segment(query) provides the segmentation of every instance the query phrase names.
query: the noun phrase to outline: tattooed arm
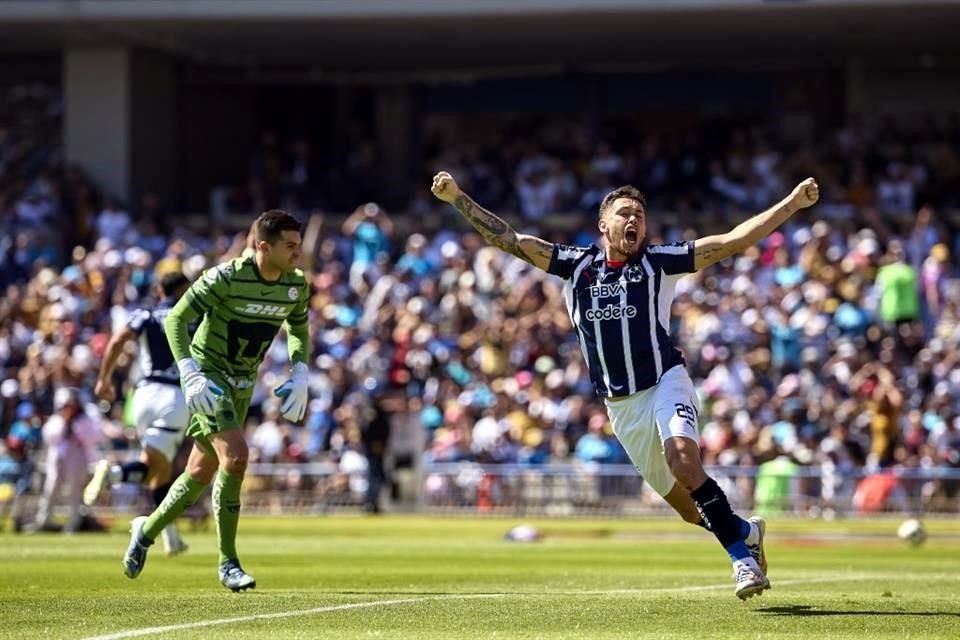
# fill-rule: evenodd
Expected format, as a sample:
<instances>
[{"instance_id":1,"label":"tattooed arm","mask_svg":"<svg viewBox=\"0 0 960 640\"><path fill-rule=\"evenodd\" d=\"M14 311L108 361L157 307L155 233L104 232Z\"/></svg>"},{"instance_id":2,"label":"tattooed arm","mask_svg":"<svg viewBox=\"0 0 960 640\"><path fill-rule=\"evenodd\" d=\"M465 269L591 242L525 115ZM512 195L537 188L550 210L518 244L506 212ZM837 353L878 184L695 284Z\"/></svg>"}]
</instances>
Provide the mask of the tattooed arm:
<instances>
[{"instance_id":1,"label":"tattooed arm","mask_svg":"<svg viewBox=\"0 0 960 640\"><path fill-rule=\"evenodd\" d=\"M769 235L799 210L812 206L819 197L818 186L812 178L808 178L797 186L790 195L773 207L745 221L726 234L709 236L695 240L695 269L699 270L741 252Z\"/></svg>"},{"instance_id":2,"label":"tattooed arm","mask_svg":"<svg viewBox=\"0 0 960 640\"><path fill-rule=\"evenodd\" d=\"M536 237L518 233L506 222L494 214L480 206L460 190L454 179L447 172L440 172L433 180L432 191L436 197L454 206L461 214L481 235L490 244L543 270L548 270L553 252L553 244Z\"/></svg>"}]
</instances>

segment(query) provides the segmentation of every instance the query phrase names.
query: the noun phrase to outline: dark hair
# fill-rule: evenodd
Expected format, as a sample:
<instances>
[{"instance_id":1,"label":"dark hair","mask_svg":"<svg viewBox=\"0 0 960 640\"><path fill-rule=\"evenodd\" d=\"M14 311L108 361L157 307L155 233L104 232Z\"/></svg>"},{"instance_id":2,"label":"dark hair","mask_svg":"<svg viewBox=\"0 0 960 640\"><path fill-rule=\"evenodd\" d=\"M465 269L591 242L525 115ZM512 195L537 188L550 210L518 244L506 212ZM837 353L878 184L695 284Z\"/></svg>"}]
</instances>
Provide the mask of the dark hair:
<instances>
[{"instance_id":1,"label":"dark hair","mask_svg":"<svg viewBox=\"0 0 960 640\"><path fill-rule=\"evenodd\" d=\"M161 289L165 297L171 297L177 294L180 290L189 285L189 281L185 275L177 270L163 275L159 283Z\"/></svg>"},{"instance_id":2,"label":"dark hair","mask_svg":"<svg viewBox=\"0 0 960 640\"><path fill-rule=\"evenodd\" d=\"M638 201L645 210L646 206L646 201L645 197L641 191L632 185L625 185L616 188L608 193L601 202L599 210L601 218L607 210L612 206L613 202L619 198L628 198Z\"/></svg>"},{"instance_id":3,"label":"dark hair","mask_svg":"<svg viewBox=\"0 0 960 640\"><path fill-rule=\"evenodd\" d=\"M256 231L256 241L265 241L269 244L273 244L280 240L283 231L293 231L302 232L302 224L296 217L282 210L276 209L272 209L264 212L257 218L254 224Z\"/></svg>"}]
</instances>

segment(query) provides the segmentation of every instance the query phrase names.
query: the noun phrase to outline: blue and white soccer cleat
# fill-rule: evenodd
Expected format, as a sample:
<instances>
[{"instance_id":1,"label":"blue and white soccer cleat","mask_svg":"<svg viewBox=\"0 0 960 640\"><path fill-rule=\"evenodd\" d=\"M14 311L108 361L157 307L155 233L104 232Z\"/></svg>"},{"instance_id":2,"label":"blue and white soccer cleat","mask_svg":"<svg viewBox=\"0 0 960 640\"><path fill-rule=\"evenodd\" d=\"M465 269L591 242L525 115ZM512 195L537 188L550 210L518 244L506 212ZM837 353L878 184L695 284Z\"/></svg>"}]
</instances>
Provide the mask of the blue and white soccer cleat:
<instances>
[{"instance_id":1,"label":"blue and white soccer cleat","mask_svg":"<svg viewBox=\"0 0 960 640\"><path fill-rule=\"evenodd\" d=\"M233 559L225 561L220 567L219 572L220 580L222 585L236 593L248 589L252 589L256 587L256 582L254 578L246 573L241 567L238 560Z\"/></svg>"},{"instance_id":2,"label":"blue and white soccer cleat","mask_svg":"<svg viewBox=\"0 0 960 640\"><path fill-rule=\"evenodd\" d=\"M144 567L148 550L150 544L143 536L142 530L147 518L146 516L138 516L132 520L130 529L131 535L131 539L122 561L125 575L131 579L138 577Z\"/></svg>"},{"instance_id":3,"label":"blue and white soccer cleat","mask_svg":"<svg viewBox=\"0 0 960 640\"><path fill-rule=\"evenodd\" d=\"M736 582L735 591L735 595L743 601L755 595L760 595L765 590L770 588L770 582L751 559L739 560L734 562L734 577Z\"/></svg>"},{"instance_id":4,"label":"blue and white soccer cleat","mask_svg":"<svg viewBox=\"0 0 960 640\"><path fill-rule=\"evenodd\" d=\"M746 542L747 547L751 555L758 565L766 577L768 567L763 545L765 533L765 522L763 518L758 516L754 516L748 519L752 526L756 527L756 536L752 530L750 537L747 537Z\"/></svg>"}]
</instances>

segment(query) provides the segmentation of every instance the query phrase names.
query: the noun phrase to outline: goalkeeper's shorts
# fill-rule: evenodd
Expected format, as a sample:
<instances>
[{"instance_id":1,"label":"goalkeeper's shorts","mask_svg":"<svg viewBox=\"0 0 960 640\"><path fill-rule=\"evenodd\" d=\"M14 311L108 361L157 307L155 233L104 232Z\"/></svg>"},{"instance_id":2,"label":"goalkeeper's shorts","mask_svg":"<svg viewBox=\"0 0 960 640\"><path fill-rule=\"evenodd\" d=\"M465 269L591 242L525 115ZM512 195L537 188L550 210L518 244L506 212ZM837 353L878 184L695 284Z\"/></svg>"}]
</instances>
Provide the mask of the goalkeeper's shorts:
<instances>
[{"instance_id":1,"label":"goalkeeper's shorts","mask_svg":"<svg viewBox=\"0 0 960 640\"><path fill-rule=\"evenodd\" d=\"M208 441L209 437L214 434L235 429L243 430L254 389L253 381L247 380L239 380L210 371L202 372L223 391L223 395L219 397L216 403L215 413L212 417L201 413L192 414L186 433L189 437L193 438L208 450L212 451Z\"/></svg>"}]
</instances>

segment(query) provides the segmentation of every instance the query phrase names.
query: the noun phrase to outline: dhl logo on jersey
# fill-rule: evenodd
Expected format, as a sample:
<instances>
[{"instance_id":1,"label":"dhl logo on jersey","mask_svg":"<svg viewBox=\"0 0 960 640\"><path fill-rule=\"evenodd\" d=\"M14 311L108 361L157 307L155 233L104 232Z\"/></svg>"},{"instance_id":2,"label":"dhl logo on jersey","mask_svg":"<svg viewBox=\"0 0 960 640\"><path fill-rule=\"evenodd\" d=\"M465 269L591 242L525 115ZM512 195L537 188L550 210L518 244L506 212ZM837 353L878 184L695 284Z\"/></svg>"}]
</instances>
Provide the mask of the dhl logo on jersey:
<instances>
[{"instance_id":1,"label":"dhl logo on jersey","mask_svg":"<svg viewBox=\"0 0 960 640\"><path fill-rule=\"evenodd\" d=\"M237 310L242 313L253 315L259 315L271 317L284 317L288 314L286 307L279 305L252 303L248 303L242 308L238 307Z\"/></svg>"}]
</instances>

